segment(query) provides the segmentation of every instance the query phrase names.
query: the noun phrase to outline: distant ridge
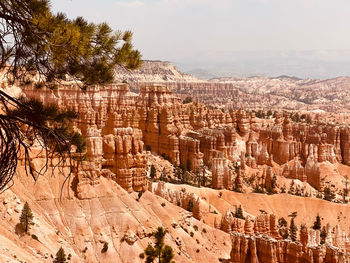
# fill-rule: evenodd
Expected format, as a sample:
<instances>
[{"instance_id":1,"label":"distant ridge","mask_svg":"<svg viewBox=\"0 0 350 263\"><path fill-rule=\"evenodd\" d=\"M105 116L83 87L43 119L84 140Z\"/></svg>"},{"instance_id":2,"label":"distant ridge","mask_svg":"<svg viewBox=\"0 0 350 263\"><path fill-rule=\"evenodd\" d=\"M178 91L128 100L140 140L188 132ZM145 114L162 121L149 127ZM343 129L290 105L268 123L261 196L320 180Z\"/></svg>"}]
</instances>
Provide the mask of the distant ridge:
<instances>
[{"instance_id":1,"label":"distant ridge","mask_svg":"<svg viewBox=\"0 0 350 263\"><path fill-rule=\"evenodd\" d=\"M139 69L132 71L127 70L121 67L116 67L114 76L116 82L138 83L151 82L155 83L170 82L200 82L202 81L193 76L179 71L179 69L169 61L151 60L144 60L142 65Z\"/></svg>"},{"instance_id":2,"label":"distant ridge","mask_svg":"<svg viewBox=\"0 0 350 263\"><path fill-rule=\"evenodd\" d=\"M302 80L304 79L295 76L281 75L279 76L270 78L273 79L288 79L296 81Z\"/></svg>"}]
</instances>

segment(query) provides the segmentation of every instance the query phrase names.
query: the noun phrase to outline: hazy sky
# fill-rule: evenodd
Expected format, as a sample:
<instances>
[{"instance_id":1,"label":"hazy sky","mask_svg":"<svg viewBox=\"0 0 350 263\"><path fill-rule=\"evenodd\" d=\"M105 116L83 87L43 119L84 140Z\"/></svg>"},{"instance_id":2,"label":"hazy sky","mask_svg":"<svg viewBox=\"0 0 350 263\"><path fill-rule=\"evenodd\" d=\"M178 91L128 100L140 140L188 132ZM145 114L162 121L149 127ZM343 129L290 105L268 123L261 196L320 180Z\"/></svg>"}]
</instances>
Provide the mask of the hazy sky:
<instances>
[{"instance_id":1,"label":"hazy sky","mask_svg":"<svg viewBox=\"0 0 350 263\"><path fill-rule=\"evenodd\" d=\"M240 61L237 57L252 56L256 56L262 59L267 56L276 56L280 59L287 58L293 50L293 57L311 59L331 62L349 60L350 66L350 32L350 0L52 0L52 6L55 11L63 11L70 17L83 16L91 21L98 22L106 21L116 29L131 29L134 33L134 44L142 52L144 59L153 59L168 60L194 67L203 68L200 63L219 63L223 60L234 65ZM256 71L263 66L257 66ZM260 73L265 73L262 67Z\"/></svg>"}]
</instances>

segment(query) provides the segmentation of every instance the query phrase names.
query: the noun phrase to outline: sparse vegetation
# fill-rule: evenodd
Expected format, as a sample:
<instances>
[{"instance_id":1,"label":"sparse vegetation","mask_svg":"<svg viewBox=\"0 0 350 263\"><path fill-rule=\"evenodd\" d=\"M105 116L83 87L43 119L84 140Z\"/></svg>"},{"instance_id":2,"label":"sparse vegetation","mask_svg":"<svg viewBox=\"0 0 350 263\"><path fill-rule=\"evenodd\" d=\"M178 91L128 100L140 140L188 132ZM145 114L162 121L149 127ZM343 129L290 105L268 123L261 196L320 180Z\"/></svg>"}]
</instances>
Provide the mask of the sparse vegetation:
<instances>
[{"instance_id":1,"label":"sparse vegetation","mask_svg":"<svg viewBox=\"0 0 350 263\"><path fill-rule=\"evenodd\" d=\"M189 96L187 97L183 100L183 104L187 104L192 102L192 97Z\"/></svg>"},{"instance_id":2,"label":"sparse vegetation","mask_svg":"<svg viewBox=\"0 0 350 263\"><path fill-rule=\"evenodd\" d=\"M106 253L108 250L108 244L105 240L103 247L101 251L101 253Z\"/></svg>"},{"instance_id":3,"label":"sparse vegetation","mask_svg":"<svg viewBox=\"0 0 350 263\"><path fill-rule=\"evenodd\" d=\"M284 217L280 217L282 218L278 218L280 219L278 221L279 227L287 227L287 222L285 218Z\"/></svg>"},{"instance_id":4,"label":"sparse vegetation","mask_svg":"<svg viewBox=\"0 0 350 263\"><path fill-rule=\"evenodd\" d=\"M326 240L327 234L327 232L325 226L323 226L320 234L320 240L321 238L320 243L323 244L324 244Z\"/></svg>"},{"instance_id":5,"label":"sparse vegetation","mask_svg":"<svg viewBox=\"0 0 350 263\"><path fill-rule=\"evenodd\" d=\"M134 49L132 43L132 35L131 31L119 32L114 32L107 23L96 24L90 23L81 17L70 19L63 13L56 14L52 12L49 0L23 0L11 1L5 0L0 3L1 34L0 49L0 68L5 70L5 76L10 85L14 84L19 85L31 83L28 79L35 75L38 79L34 87L39 88L44 86L50 89L55 89L61 81L72 80L80 84L83 90L89 85L111 83L114 79L114 69L116 65L131 69L138 68L142 63L140 52ZM61 165L72 158L70 146L78 143L77 150L82 149L84 142L80 134L71 131L67 133L71 116L58 115L56 111L52 111L55 107L46 107L36 100L23 98L15 98L0 90L0 102L2 110L0 128L0 132L2 140L0 159L0 190L5 189L14 176L18 162L18 152L22 151L25 159L26 173L35 180L45 173L50 163L48 160L54 157L59 159ZM40 142L47 161L37 170L32 164L30 151L36 140Z\"/></svg>"},{"instance_id":6,"label":"sparse vegetation","mask_svg":"<svg viewBox=\"0 0 350 263\"><path fill-rule=\"evenodd\" d=\"M192 212L193 212L194 204L192 199L189 199L189 201L187 205L187 209L186 207L187 211Z\"/></svg>"},{"instance_id":7,"label":"sparse vegetation","mask_svg":"<svg viewBox=\"0 0 350 263\"><path fill-rule=\"evenodd\" d=\"M140 191L138 192L138 196L136 200L139 201L141 198L143 193L144 192Z\"/></svg>"},{"instance_id":8,"label":"sparse vegetation","mask_svg":"<svg viewBox=\"0 0 350 263\"><path fill-rule=\"evenodd\" d=\"M291 219L289 229L289 236L292 241L296 241L297 239L297 233L298 229L294 222L295 217L297 216L297 212L294 212L288 216L292 218Z\"/></svg>"},{"instance_id":9,"label":"sparse vegetation","mask_svg":"<svg viewBox=\"0 0 350 263\"><path fill-rule=\"evenodd\" d=\"M20 224L25 233L28 233L29 230L31 225L34 225L33 221L33 217L34 219L30 206L29 208L29 204L26 202L23 207L20 218Z\"/></svg>"},{"instance_id":10,"label":"sparse vegetation","mask_svg":"<svg viewBox=\"0 0 350 263\"><path fill-rule=\"evenodd\" d=\"M156 174L156 170L153 164L152 163L150 170L150 176L153 180L155 178Z\"/></svg>"},{"instance_id":11,"label":"sparse vegetation","mask_svg":"<svg viewBox=\"0 0 350 263\"><path fill-rule=\"evenodd\" d=\"M56 256L53 262L54 263L66 263L67 261L67 259L63 248L62 247L57 251Z\"/></svg>"},{"instance_id":12,"label":"sparse vegetation","mask_svg":"<svg viewBox=\"0 0 350 263\"><path fill-rule=\"evenodd\" d=\"M243 214L243 210L241 205L236 209L235 214L235 216L236 218L245 219L244 215Z\"/></svg>"},{"instance_id":13,"label":"sparse vegetation","mask_svg":"<svg viewBox=\"0 0 350 263\"><path fill-rule=\"evenodd\" d=\"M314 224L312 228L315 230L321 230L321 219L319 215L320 214L317 214Z\"/></svg>"},{"instance_id":14,"label":"sparse vegetation","mask_svg":"<svg viewBox=\"0 0 350 263\"><path fill-rule=\"evenodd\" d=\"M346 197L348 196L349 191L348 187L349 183L348 175L345 175L345 180L343 182L345 186L343 189L343 203L347 203Z\"/></svg>"},{"instance_id":15,"label":"sparse vegetation","mask_svg":"<svg viewBox=\"0 0 350 263\"><path fill-rule=\"evenodd\" d=\"M294 218L291 218L291 220L289 230L289 234L292 241L296 241L297 237L297 230L298 230L294 222Z\"/></svg>"},{"instance_id":16,"label":"sparse vegetation","mask_svg":"<svg viewBox=\"0 0 350 263\"><path fill-rule=\"evenodd\" d=\"M156 261L154 260L158 260L158 263L171 263L175 262L171 260L174 258L173 249L169 246L164 244L164 238L166 234L166 232L162 227L158 227L157 231L153 234L153 235L155 239L155 244L153 247L150 243L145 250L146 260L147 263L151 263Z\"/></svg>"},{"instance_id":17,"label":"sparse vegetation","mask_svg":"<svg viewBox=\"0 0 350 263\"><path fill-rule=\"evenodd\" d=\"M328 185L327 184L324 188L323 195L324 193L324 200L331 201L333 201L334 200L336 195L333 189Z\"/></svg>"}]
</instances>

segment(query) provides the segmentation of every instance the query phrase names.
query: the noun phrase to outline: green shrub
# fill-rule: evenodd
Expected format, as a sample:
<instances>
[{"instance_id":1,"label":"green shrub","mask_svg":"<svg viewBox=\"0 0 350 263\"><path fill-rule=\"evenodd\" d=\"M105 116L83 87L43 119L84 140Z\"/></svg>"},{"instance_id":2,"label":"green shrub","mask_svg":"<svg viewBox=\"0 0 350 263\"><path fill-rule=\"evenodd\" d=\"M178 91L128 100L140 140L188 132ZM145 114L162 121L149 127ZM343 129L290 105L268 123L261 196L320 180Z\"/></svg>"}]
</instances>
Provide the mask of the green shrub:
<instances>
[{"instance_id":1,"label":"green shrub","mask_svg":"<svg viewBox=\"0 0 350 263\"><path fill-rule=\"evenodd\" d=\"M104 242L103 249L102 247L101 253L104 253L108 251L108 243L106 242Z\"/></svg>"}]
</instances>

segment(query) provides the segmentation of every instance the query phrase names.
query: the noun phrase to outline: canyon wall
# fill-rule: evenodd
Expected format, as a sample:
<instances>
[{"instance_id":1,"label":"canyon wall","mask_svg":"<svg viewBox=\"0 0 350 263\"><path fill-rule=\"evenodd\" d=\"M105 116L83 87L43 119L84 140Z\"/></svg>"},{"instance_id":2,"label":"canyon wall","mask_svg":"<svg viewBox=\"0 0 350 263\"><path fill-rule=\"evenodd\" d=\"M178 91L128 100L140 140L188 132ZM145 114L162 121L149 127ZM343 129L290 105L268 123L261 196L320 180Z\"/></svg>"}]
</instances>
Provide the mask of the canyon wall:
<instances>
[{"instance_id":1,"label":"canyon wall","mask_svg":"<svg viewBox=\"0 0 350 263\"><path fill-rule=\"evenodd\" d=\"M61 107L74 109L80 116L75 125L87 139L87 158L99 169L109 169L114 175L116 181L129 191L140 191L146 187L145 181L147 160L145 150L154 152L169 160L172 164L185 166L189 170L196 172L204 165L211 168L213 187L217 189L232 189L234 177L232 173L232 163L239 162L242 169L246 166L253 168L263 165L271 166L275 163L282 167L278 175L307 182L318 190L322 190L320 163L339 163L350 164L350 127L331 124L318 123L314 125L293 122L287 117L277 113L274 121L263 121L256 118L254 114L248 114L243 110L225 112L196 103L182 104L180 99L172 93L171 88L160 85L143 86L138 94L130 92L127 84L92 87L85 91L74 85L61 87L55 90L44 89L38 90L32 87L27 87L23 90L27 95L35 97L47 104L56 103Z\"/></svg>"},{"instance_id":2,"label":"canyon wall","mask_svg":"<svg viewBox=\"0 0 350 263\"><path fill-rule=\"evenodd\" d=\"M336 112L349 110L349 99L346 97L349 90L350 77L339 77L332 79L323 80L315 79L301 79L286 76L274 77L254 76L245 78L235 77L216 78L208 80L200 80L193 76L181 72L171 62L153 61L146 60L140 69L131 72L119 67L115 68L115 80L119 82L124 82L129 83L132 91L139 91L142 86L156 84L162 84L170 87L183 99L189 96L195 101L227 109L264 109L306 111L319 111Z\"/></svg>"}]
</instances>

